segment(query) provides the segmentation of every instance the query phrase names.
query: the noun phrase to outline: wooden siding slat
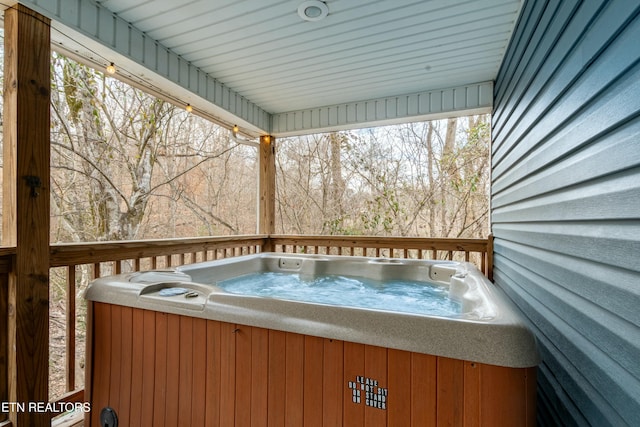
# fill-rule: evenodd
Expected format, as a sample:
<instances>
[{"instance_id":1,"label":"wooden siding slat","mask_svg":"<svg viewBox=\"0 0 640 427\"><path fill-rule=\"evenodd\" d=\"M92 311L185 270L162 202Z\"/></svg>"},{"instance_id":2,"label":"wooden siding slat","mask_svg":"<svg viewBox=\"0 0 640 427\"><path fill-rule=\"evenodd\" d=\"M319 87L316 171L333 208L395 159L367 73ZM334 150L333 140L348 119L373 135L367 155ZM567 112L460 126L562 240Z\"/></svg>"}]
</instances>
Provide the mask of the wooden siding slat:
<instances>
[{"instance_id":1,"label":"wooden siding slat","mask_svg":"<svg viewBox=\"0 0 640 427\"><path fill-rule=\"evenodd\" d=\"M377 382L377 386L372 387L369 395L370 401L370 406L365 406L365 425L373 427L382 427L387 425L387 410L376 407L374 396L377 397L378 388L383 388L388 389L387 365L387 349L375 346L365 346L365 376Z\"/></svg>"},{"instance_id":2,"label":"wooden siding slat","mask_svg":"<svg viewBox=\"0 0 640 427\"><path fill-rule=\"evenodd\" d=\"M389 405L388 410L388 426L408 426L417 425L412 423L412 395L411 391L415 381L422 380L412 375L412 356L410 352L392 349L388 349L388 379L387 383L388 395L393 398L393 405Z\"/></svg>"},{"instance_id":3,"label":"wooden siding slat","mask_svg":"<svg viewBox=\"0 0 640 427\"><path fill-rule=\"evenodd\" d=\"M285 356L286 364L286 376L285 380L286 384L285 399L285 425L292 427L303 425L303 399L305 387L304 386L304 336L299 334L291 333L286 333L286 352Z\"/></svg>"},{"instance_id":4,"label":"wooden siding slat","mask_svg":"<svg viewBox=\"0 0 640 427\"><path fill-rule=\"evenodd\" d=\"M236 343L236 365L237 371L236 378L235 401L235 419L236 425L247 426L251 425L252 421L251 411L246 408L252 408L252 392L250 388L252 384L252 334L253 328L247 327L239 327L235 333Z\"/></svg>"},{"instance_id":5,"label":"wooden siding slat","mask_svg":"<svg viewBox=\"0 0 640 427\"><path fill-rule=\"evenodd\" d=\"M120 403L118 416L124 420L128 420L129 416L131 401L131 391L132 361L130 356L133 350L133 310L129 307L122 307L122 324L120 354L120 359L122 362L121 368L119 373L113 373L120 376L120 388L119 393Z\"/></svg>"},{"instance_id":6,"label":"wooden siding slat","mask_svg":"<svg viewBox=\"0 0 640 427\"><path fill-rule=\"evenodd\" d=\"M111 320L110 353L111 364L110 365L111 377L109 392L109 404L113 407L119 408L122 396L120 380L121 382L122 367L121 365L123 357L135 360L130 354L123 354L124 347L122 344L122 312L124 307L112 304L110 316Z\"/></svg>"},{"instance_id":7,"label":"wooden siding slat","mask_svg":"<svg viewBox=\"0 0 640 427\"><path fill-rule=\"evenodd\" d=\"M251 389L251 427L260 427L267 426L267 420L268 402L267 398L268 388L268 383L263 379L268 377L268 357L264 357L269 353L269 330L261 328L252 328L251 356L251 368L252 376L250 385Z\"/></svg>"},{"instance_id":8,"label":"wooden siding slat","mask_svg":"<svg viewBox=\"0 0 640 427\"><path fill-rule=\"evenodd\" d=\"M193 328L193 318L184 316L180 316L179 329L179 339L175 344L179 345L180 359L180 363L176 372L178 376L178 425L187 427L191 425L191 404L193 397L193 350L194 339Z\"/></svg>"},{"instance_id":9,"label":"wooden siding slat","mask_svg":"<svg viewBox=\"0 0 640 427\"><path fill-rule=\"evenodd\" d=\"M344 342L344 373L345 381L358 383L357 378L365 375L365 345L356 343ZM344 401L344 422L348 425L364 425L365 401L366 395L364 390L358 390L360 395L360 403L353 404L353 391L350 389L345 392Z\"/></svg>"},{"instance_id":10,"label":"wooden siding slat","mask_svg":"<svg viewBox=\"0 0 640 427\"><path fill-rule=\"evenodd\" d=\"M195 338L193 345L193 390L191 402L191 426L204 426L205 418L205 403L206 379L204 373L206 370L207 361L206 344L206 320L197 318L193 320L193 334Z\"/></svg>"},{"instance_id":11,"label":"wooden siding slat","mask_svg":"<svg viewBox=\"0 0 640 427\"><path fill-rule=\"evenodd\" d=\"M304 375L306 381L313 385L322 384L323 379L324 347L324 343L322 338L310 336L305 336L304 349L305 356ZM324 424L323 413L323 393L317 389L312 392L306 392L303 397L304 403L304 425L311 427L319 427Z\"/></svg>"},{"instance_id":12,"label":"wooden siding slat","mask_svg":"<svg viewBox=\"0 0 640 427\"><path fill-rule=\"evenodd\" d=\"M323 407L323 426L328 427L338 426L342 424L343 406L342 394L343 390L343 342L339 340L323 339L323 379L322 383Z\"/></svg>"},{"instance_id":13,"label":"wooden siding slat","mask_svg":"<svg viewBox=\"0 0 640 427\"><path fill-rule=\"evenodd\" d=\"M283 397L286 395L286 332L269 330L268 377L268 425L271 427L284 426L285 422L285 401Z\"/></svg>"},{"instance_id":14,"label":"wooden siding slat","mask_svg":"<svg viewBox=\"0 0 640 427\"><path fill-rule=\"evenodd\" d=\"M179 389L179 379L177 375L181 361L180 353L180 349L178 345L180 336L180 316L172 314L167 314L167 336L166 361L167 365L166 387L167 397L165 403L165 412L164 421L166 426L174 426L178 425L178 400L177 396L169 395L169 393L175 393L174 391Z\"/></svg>"},{"instance_id":15,"label":"wooden siding slat","mask_svg":"<svg viewBox=\"0 0 640 427\"><path fill-rule=\"evenodd\" d=\"M143 321L144 334L143 335L143 365L142 372L143 376L142 399L141 408L143 416L139 425L153 427L153 404L155 373L155 342L156 312L145 311Z\"/></svg>"},{"instance_id":16,"label":"wooden siding slat","mask_svg":"<svg viewBox=\"0 0 640 427\"><path fill-rule=\"evenodd\" d=\"M143 364L143 352L144 316L144 312L140 310L134 310L132 314L133 328L132 327L134 337L131 354L132 362L131 397L131 409L129 421L129 425L141 425L141 421L143 417L142 410Z\"/></svg>"},{"instance_id":17,"label":"wooden siding slat","mask_svg":"<svg viewBox=\"0 0 640 427\"><path fill-rule=\"evenodd\" d=\"M436 426L437 422L437 357L430 355L411 353L411 411L412 427L422 426L427 427Z\"/></svg>"},{"instance_id":18,"label":"wooden siding slat","mask_svg":"<svg viewBox=\"0 0 640 427\"><path fill-rule=\"evenodd\" d=\"M437 362L437 396L436 400L437 410L438 424L449 425L463 425L464 415L464 362L460 360L448 358L440 357Z\"/></svg>"},{"instance_id":19,"label":"wooden siding slat","mask_svg":"<svg viewBox=\"0 0 640 427\"><path fill-rule=\"evenodd\" d=\"M236 377L236 359L235 354L236 325L225 323L220 323L220 350L221 354L220 365L220 372L221 376L219 384L220 392L220 426L234 425L235 421L235 399Z\"/></svg>"},{"instance_id":20,"label":"wooden siding slat","mask_svg":"<svg viewBox=\"0 0 640 427\"><path fill-rule=\"evenodd\" d=\"M519 419L517 424L512 424L508 419L492 418L486 414L492 414L492 411L485 409L491 406L500 408L508 403L505 402L501 399L494 398L494 395L502 389L499 384L495 384L495 388L482 390L482 386L484 385L481 364L465 361L464 365L464 423L465 427L477 427L485 425L515 425L526 426ZM486 399L482 393L483 391L488 393ZM520 399L523 396L515 396Z\"/></svg>"},{"instance_id":21,"label":"wooden siding slat","mask_svg":"<svg viewBox=\"0 0 640 427\"><path fill-rule=\"evenodd\" d=\"M167 372L168 360L167 354L168 344L168 315L165 313L157 313L156 318L155 360L154 401L153 422L154 426L162 427L167 426L165 419L165 412L167 401L167 377L173 373ZM130 398L127 394L128 390L124 389L125 397Z\"/></svg>"},{"instance_id":22,"label":"wooden siding slat","mask_svg":"<svg viewBox=\"0 0 640 427\"><path fill-rule=\"evenodd\" d=\"M221 392L220 387L222 374L221 370L222 366L221 335L221 326L220 322L214 321L207 321L206 347L207 363L205 375L206 375L206 402L205 427L215 427L220 425L220 398Z\"/></svg>"},{"instance_id":23,"label":"wooden siding slat","mask_svg":"<svg viewBox=\"0 0 640 427\"><path fill-rule=\"evenodd\" d=\"M487 365L478 365L471 367L471 364L465 364L465 389L469 377L474 377L477 383L475 391L478 397L478 413L476 418L484 425L497 425L497 424L526 426L528 422L524 418L527 412L526 407L527 401L520 396L512 395L506 395L500 400L491 398L495 391L511 387L520 387L526 391L526 370L513 370ZM481 396L486 397L481 400Z\"/></svg>"},{"instance_id":24,"label":"wooden siding slat","mask_svg":"<svg viewBox=\"0 0 640 427\"><path fill-rule=\"evenodd\" d=\"M111 305L100 303L91 303L93 307L93 316L94 322L92 326L94 327L93 335L101 338L93 342L94 347L92 353L94 359L92 365L97 368L90 373L93 375L92 384L92 406L102 408L109 405L110 400L109 395L109 384L111 376L110 368L111 364L110 356L111 322ZM99 426L99 411L91 411L91 426Z\"/></svg>"}]
</instances>

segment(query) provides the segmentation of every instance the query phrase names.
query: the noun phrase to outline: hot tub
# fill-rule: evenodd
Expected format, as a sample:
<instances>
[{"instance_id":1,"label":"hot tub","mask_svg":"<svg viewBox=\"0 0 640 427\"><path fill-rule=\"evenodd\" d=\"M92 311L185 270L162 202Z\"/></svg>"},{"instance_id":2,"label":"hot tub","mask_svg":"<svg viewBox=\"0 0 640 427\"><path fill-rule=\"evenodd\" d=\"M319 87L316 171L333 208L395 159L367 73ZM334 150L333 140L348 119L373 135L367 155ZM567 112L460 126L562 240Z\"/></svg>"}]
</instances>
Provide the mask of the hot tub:
<instances>
[{"instance_id":1,"label":"hot tub","mask_svg":"<svg viewBox=\"0 0 640 427\"><path fill-rule=\"evenodd\" d=\"M110 407L123 425L238 425L423 426L439 424L535 425L535 367L538 361L535 339L508 299L471 264L439 261L264 253L183 266L172 270L132 273L98 279L89 286L85 296L90 302L89 372L86 389L93 409L88 425L98 426L100 409ZM424 303L433 293L438 304ZM339 298L325 289L334 286ZM300 288L302 295L291 292Z\"/></svg>"}]
</instances>

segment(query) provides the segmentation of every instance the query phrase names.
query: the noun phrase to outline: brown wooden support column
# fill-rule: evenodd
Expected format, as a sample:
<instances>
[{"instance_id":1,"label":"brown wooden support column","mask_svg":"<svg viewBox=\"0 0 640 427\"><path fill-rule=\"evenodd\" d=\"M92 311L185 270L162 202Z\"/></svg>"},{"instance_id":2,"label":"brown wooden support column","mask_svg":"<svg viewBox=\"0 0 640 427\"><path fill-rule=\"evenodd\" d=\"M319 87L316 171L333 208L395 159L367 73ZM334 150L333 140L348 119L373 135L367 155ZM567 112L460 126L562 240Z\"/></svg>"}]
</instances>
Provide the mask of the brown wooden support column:
<instances>
[{"instance_id":1,"label":"brown wooden support column","mask_svg":"<svg viewBox=\"0 0 640 427\"><path fill-rule=\"evenodd\" d=\"M3 245L16 245L14 264L9 277L9 402L48 402L49 274L50 157L50 20L19 4L5 11L4 112L3 227ZM25 410L10 413L10 419L15 427L50 425L51 414Z\"/></svg>"},{"instance_id":2,"label":"brown wooden support column","mask_svg":"<svg viewBox=\"0 0 640 427\"><path fill-rule=\"evenodd\" d=\"M259 173L259 196L258 219L258 233L272 235L275 231L275 138L271 136L260 136ZM273 250L269 241L263 248L263 251L269 251Z\"/></svg>"}]
</instances>

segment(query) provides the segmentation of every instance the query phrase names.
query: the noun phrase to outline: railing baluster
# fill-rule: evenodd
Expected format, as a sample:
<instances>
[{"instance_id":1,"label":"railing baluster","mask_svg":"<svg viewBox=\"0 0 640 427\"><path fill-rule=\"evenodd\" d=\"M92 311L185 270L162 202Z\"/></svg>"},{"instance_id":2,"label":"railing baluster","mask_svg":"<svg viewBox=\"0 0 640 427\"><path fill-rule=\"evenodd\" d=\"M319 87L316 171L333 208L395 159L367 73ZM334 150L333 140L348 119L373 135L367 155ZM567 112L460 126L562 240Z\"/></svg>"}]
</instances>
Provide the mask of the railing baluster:
<instances>
[{"instance_id":1,"label":"railing baluster","mask_svg":"<svg viewBox=\"0 0 640 427\"><path fill-rule=\"evenodd\" d=\"M484 274L488 276L487 267L487 261L486 263L487 254L488 253L484 252L480 254L481 266L481 270Z\"/></svg>"},{"instance_id":2,"label":"railing baluster","mask_svg":"<svg viewBox=\"0 0 640 427\"><path fill-rule=\"evenodd\" d=\"M66 392L75 390L75 363L76 341L76 282L75 265L71 265L67 267L66 305Z\"/></svg>"}]
</instances>

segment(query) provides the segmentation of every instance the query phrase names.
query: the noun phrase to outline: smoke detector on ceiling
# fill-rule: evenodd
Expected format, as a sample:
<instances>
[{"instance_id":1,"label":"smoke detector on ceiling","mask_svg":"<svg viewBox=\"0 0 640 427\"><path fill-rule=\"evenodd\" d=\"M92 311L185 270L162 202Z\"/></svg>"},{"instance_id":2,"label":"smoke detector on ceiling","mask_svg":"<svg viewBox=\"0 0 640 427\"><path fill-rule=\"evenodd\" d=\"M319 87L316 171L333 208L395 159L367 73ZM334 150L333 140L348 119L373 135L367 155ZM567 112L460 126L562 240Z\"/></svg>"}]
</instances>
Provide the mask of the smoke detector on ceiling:
<instances>
[{"instance_id":1,"label":"smoke detector on ceiling","mask_svg":"<svg viewBox=\"0 0 640 427\"><path fill-rule=\"evenodd\" d=\"M329 10L327 5L323 2L318 0L308 0L310 1L305 1L299 5L298 10L298 14L303 20L310 21L318 21L324 18L328 15Z\"/></svg>"}]
</instances>

